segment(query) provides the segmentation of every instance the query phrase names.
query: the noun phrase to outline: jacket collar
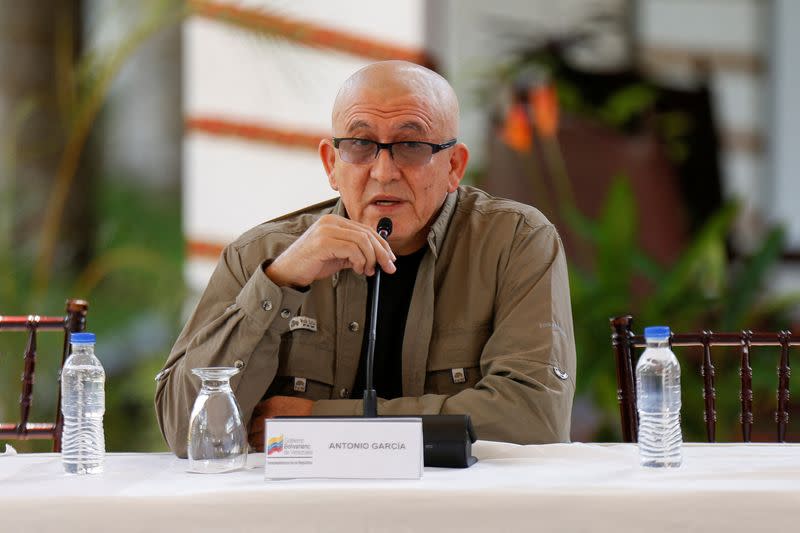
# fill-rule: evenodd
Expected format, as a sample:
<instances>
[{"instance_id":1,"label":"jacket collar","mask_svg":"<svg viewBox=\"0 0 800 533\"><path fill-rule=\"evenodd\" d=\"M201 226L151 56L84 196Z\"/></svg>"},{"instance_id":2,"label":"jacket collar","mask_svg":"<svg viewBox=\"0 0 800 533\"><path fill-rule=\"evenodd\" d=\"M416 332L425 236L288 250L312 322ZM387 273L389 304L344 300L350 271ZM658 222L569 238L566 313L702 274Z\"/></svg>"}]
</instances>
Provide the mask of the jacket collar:
<instances>
[{"instance_id":1,"label":"jacket collar","mask_svg":"<svg viewBox=\"0 0 800 533\"><path fill-rule=\"evenodd\" d=\"M438 215L431 226L428 236L427 241L435 258L438 258L438 254L444 244L444 240L451 220L454 214L460 188L455 191L447 194L446 198Z\"/></svg>"}]
</instances>

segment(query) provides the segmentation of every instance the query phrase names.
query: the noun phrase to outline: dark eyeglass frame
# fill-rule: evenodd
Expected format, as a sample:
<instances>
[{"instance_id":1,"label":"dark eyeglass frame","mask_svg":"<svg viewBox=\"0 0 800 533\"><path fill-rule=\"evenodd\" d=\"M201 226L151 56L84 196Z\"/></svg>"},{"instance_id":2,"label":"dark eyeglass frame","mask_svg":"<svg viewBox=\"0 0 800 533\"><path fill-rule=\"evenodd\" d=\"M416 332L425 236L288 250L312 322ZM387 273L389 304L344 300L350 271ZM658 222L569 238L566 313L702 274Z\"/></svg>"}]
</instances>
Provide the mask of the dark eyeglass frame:
<instances>
[{"instance_id":1,"label":"dark eyeglass frame","mask_svg":"<svg viewBox=\"0 0 800 533\"><path fill-rule=\"evenodd\" d=\"M405 141L399 141L387 143L382 143L368 139L353 137L332 137L334 148L339 149L340 142L345 141L361 141L371 143L376 146L374 157L376 159L382 149L387 149L394 159L394 154L392 148L395 145L410 144L422 144L432 147L431 157L441 151L453 147L457 142L457 137L440 144L423 141L415 141L411 140Z\"/></svg>"}]
</instances>

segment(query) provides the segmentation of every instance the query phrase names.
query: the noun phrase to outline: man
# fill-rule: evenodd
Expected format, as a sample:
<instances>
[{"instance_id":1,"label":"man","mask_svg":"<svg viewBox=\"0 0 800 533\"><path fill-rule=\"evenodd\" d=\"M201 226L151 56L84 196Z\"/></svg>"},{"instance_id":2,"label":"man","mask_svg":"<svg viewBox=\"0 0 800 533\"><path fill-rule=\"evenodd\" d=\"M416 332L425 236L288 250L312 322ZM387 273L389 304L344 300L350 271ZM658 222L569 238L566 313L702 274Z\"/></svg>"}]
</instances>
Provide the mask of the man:
<instances>
[{"instance_id":1,"label":"man","mask_svg":"<svg viewBox=\"0 0 800 533\"><path fill-rule=\"evenodd\" d=\"M252 228L225 249L206 290L157 378L156 403L160 427L173 452L185 457L189 414L201 383L189 372L194 367L235 366L242 370L231 383L249 429L251 446L263 448L263 418L284 415L359 415L362 411L364 334L368 329L369 276L382 269L375 370L380 414L470 413L478 438L523 443L568 441L574 388L575 356L566 262L557 230L534 208L488 196L477 189L459 186L468 161L468 147L457 142L458 104L454 91L441 76L415 64L390 60L365 67L347 80L335 100L332 118L334 138L320 141L319 151L330 185L341 197ZM390 217L394 229L386 242L375 230L379 219Z\"/></svg>"}]
</instances>

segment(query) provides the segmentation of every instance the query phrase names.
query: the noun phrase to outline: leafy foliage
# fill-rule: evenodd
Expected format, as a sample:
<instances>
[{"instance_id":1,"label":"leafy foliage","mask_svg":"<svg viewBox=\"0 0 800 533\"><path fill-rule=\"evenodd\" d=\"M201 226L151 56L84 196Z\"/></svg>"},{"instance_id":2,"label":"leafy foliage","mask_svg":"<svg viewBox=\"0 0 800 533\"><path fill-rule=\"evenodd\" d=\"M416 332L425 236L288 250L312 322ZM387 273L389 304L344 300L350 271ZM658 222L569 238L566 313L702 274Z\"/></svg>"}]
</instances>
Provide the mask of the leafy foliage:
<instances>
[{"instance_id":1,"label":"leafy foliage","mask_svg":"<svg viewBox=\"0 0 800 533\"><path fill-rule=\"evenodd\" d=\"M90 304L88 328L98 334L98 354L107 369L106 437L108 451L164 449L152 408L154 385L152 378L177 335L184 296L182 273L183 245L181 233L178 191L159 193L120 185L112 180L96 179L92 206L100 226L91 229L95 252L89 264L75 276L56 260L56 245L62 233L63 217L87 142L115 79L138 49L162 31L178 24L197 7L191 3L166 0L146 0L139 8L141 16L113 48L87 51L73 66L71 24L59 24L60 37L54 51L58 68L58 106L65 133L49 197L39 199L43 206L38 238L15 250L10 246L16 194L13 179L0 190L0 313L61 315L66 297L86 298ZM52 420L57 391L56 384L62 336L43 333L40 337L36 373L37 378L31 420ZM0 420L17 420L17 400L25 334L4 334L0 336ZM13 134L42 102L32 95L10 113L12 137L0 140L0 167L13 178L19 153ZM48 444L35 441L15 444L22 451L48 451Z\"/></svg>"},{"instance_id":2,"label":"leafy foliage","mask_svg":"<svg viewBox=\"0 0 800 533\"><path fill-rule=\"evenodd\" d=\"M87 328L98 335L97 352L107 371L105 427L108 451L156 450L165 449L155 419L153 405L154 386L153 377L162 363L180 327L180 315L185 293L182 277L183 243L180 227L179 196L177 192L155 194L110 182L103 185L95 202L100 223L97 234L95 260L77 279L65 273L55 273L43 302L34 309L30 292L32 259L8 250L0 250L1 279L14 281L2 285L2 312L8 314L27 314L31 312L52 315L63 314L64 298L72 296L88 299L90 305ZM31 420L53 420L62 335L53 333L40 333L36 370L36 384ZM10 421L17 420L19 383L26 334L5 332L0 338L0 419ZM49 443L32 441L13 445L21 451L49 451Z\"/></svg>"},{"instance_id":3,"label":"leafy foliage","mask_svg":"<svg viewBox=\"0 0 800 533\"><path fill-rule=\"evenodd\" d=\"M592 247L596 261L588 269L571 264L570 273L573 311L578 357L578 395L588 395L603 412L599 438L619 439L619 429L614 361L610 343L609 317L633 314L639 333L645 325L670 325L674 331L695 331L703 329L730 331L756 327L785 328L788 320L780 314L800 302L796 295L774 300L763 297L763 289L770 270L780 256L784 235L780 228L774 229L754 254L730 269L726 251L726 240L737 212L737 204L728 204L714 215L695 236L674 265L661 266L646 255L637 243L637 205L630 185L624 177L618 176L609 190L601 216L594 221L573 213L569 222ZM733 433L738 410L738 354L733 351L715 351L719 419L728 421L717 435L719 439L738 438ZM684 431L686 440L704 440L700 372L700 353L688 349L678 355L683 367L684 413L694 413L684 417ZM777 379L771 368L777 356L774 352L753 350L755 396L764 399L773 397ZM761 419L768 426L768 413Z\"/></svg>"}]
</instances>

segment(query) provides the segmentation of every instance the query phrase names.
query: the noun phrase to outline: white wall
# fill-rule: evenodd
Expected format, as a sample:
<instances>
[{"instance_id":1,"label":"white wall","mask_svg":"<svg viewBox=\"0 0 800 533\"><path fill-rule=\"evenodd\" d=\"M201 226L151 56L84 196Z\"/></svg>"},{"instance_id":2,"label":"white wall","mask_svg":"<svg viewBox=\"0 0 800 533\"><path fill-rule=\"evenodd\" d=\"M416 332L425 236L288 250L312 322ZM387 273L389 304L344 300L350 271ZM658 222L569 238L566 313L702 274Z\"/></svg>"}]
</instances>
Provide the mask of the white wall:
<instances>
[{"instance_id":1,"label":"white wall","mask_svg":"<svg viewBox=\"0 0 800 533\"><path fill-rule=\"evenodd\" d=\"M646 61L649 51L668 50L685 54L687 58L684 74L672 76L672 83L691 84L700 81L700 71L690 63L695 59L704 59L709 66L708 75L715 108L715 119L721 145L719 154L722 173L722 189L726 198L736 198L742 203L743 211L737 224L734 241L740 251L747 252L757 247L766 227L768 204L767 192L772 180L768 173L764 142L770 125L766 118L768 84L766 57L768 53L767 23L770 4L757 0L641 0L638 27ZM675 67L674 63L661 64L656 60L648 64L656 75L663 74L668 76Z\"/></svg>"},{"instance_id":2,"label":"white wall","mask_svg":"<svg viewBox=\"0 0 800 533\"><path fill-rule=\"evenodd\" d=\"M245 30L203 17L194 17L183 26L184 116L188 119L210 117L323 137L329 134L332 103L341 84L349 75L374 60L326 48L305 46L274 37L257 36ZM204 288L215 263L214 251L253 226L280 215L335 196L328 183L314 146L294 146L222 136L191 130L185 135L183 149L184 233L190 244L185 274L189 286L198 292ZM413 50L423 50L425 0L406 0L392 5L391 14L376 3L365 0L340 0L336 2L317 0L231 0L228 4L241 8L256 8L272 15L279 15Z\"/></svg>"},{"instance_id":3,"label":"white wall","mask_svg":"<svg viewBox=\"0 0 800 533\"><path fill-rule=\"evenodd\" d=\"M774 182L769 194L769 200L776 206L772 213L774 220L783 222L787 228L790 243L795 252L800 252L800 166L800 150L797 143L800 138L800 62L798 54L800 54L800 3L796 0L776 0L773 23L772 58L773 72L771 98L771 116L773 126L770 138L772 148L771 159L771 169Z\"/></svg>"}]
</instances>

